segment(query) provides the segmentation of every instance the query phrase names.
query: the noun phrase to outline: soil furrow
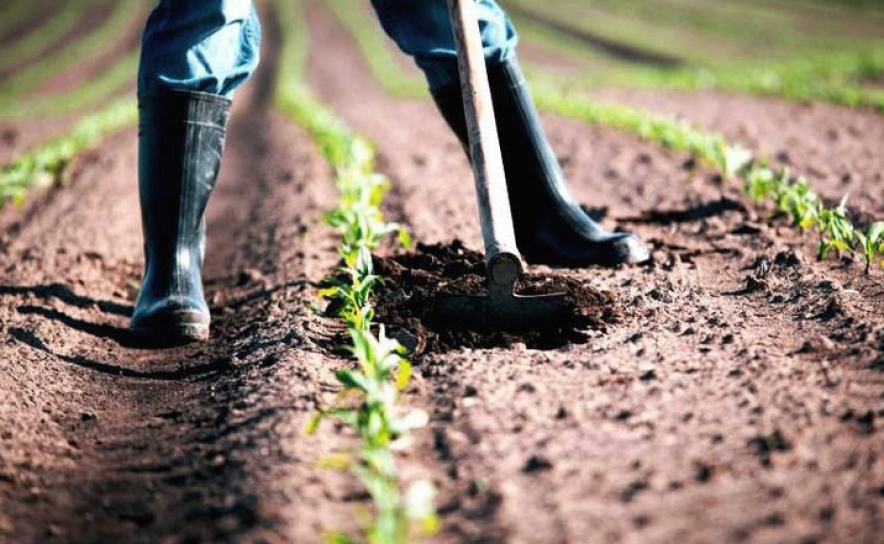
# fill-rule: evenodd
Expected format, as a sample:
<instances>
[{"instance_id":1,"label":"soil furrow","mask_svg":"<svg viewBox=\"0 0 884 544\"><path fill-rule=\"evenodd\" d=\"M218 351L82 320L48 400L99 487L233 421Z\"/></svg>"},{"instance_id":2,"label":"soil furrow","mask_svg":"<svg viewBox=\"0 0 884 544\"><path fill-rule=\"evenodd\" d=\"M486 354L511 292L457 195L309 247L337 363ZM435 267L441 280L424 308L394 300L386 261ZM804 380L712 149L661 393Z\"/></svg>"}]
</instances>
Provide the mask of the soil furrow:
<instances>
[{"instance_id":1,"label":"soil furrow","mask_svg":"<svg viewBox=\"0 0 884 544\"><path fill-rule=\"evenodd\" d=\"M665 67L676 67L684 64L684 60L676 57L651 51L602 36L594 34L585 29L579 29L515 4L508 4L507 10L514 15L533 21L559 34L582 41L588 46L604 52L618 59L626 62Z\"/></svg>"},{"instance_id":2,"label":"soil furrow","mask_svg":"<svg viewBox=\"0 0 884 544\"><path fill-rule=\"evenodd\" d=\"M306 439L301 431L326 393L336 391L334 372L346 363L326 355L314 343L324 326L307 307L316 295L312 285L335 265L334 235L321 226L321 215L336 199L329 171L304 133L268 110L267 75L256 77L256 88L242 95L230 129L223 173L208 213L207 291L214 316L211 343L160 352L139 347L126 329L141 269L141 237L136 188L136 131L121 133L78 162L71 184L54 192L18 224L0 259L0 329L4 338L0 356L0 542L239 542L321 542L321 532L330 528L353 529L347 502L356 496L350 476L317 470L316 461L350 441L330 428L319 439ZM262 68L273 73L272 61Z\"/></svg>"},{"instance_id":3,"label":"soil furrow","mask_svg":"<svg viewBox=\"0 0 884 544\"><path fill-rule=\"evenodd\" d=\"M884 202L880 197L884 174L884 158L878 145L884 138L884 116L863 108L848 108L819 103L800 103L771 98L735 95L718 92L641 91L606 89L593 92L594 97L631 105L652 113L678 116L687 119L708 130L719 131L730 140L741 142L766 155L773 163L790 168L796 173L808 176L811 186L835 204L845 195L850 195L850 206L866 215L878 219L884 218Z\"/></svg>"},{"instance_id":4,"label":"soil furrow","mask_svg":"<svg viewBox=\"0 0 884 544\"><path fill-rule=\"evenodd\" d=\"M124 33L98 55L76 64L56 73L38 85L33 91L33 95L62 95L82 85L88 84L140 46L141 38L147 16L147 9L132 15L134 15ZM134 87L135 74L132 73L132 82Z\"/></svg>"},{"instance_id":5,"label":"soil furrow","mask_svg":"<svg viewBox=\"0 0 884 544\"><path fill-rule=\"evenodd\" d=\"M30 11L30 15L23 21L11 28L6 28L5 32L0 36L0 46L3 46L14 43L36 30L46 23L46 18L45 11L50 4L55 10L62 7L70 0L64 0L64 2L51 2L47 0L38 0Z\"/></svg>"},{"instance_id":6,"label":"soil furrow","mask_svg":"<svg viewBox=\"0 0 884 544\"><path fill-rule=\"evenodd\" d=\"M77 116L70 115L66 116L59 116L37 120L21 120L0 122L0 168L15 160L23 153L72 128L77 120Z\"/></svg>"},{"instance_id":7,"label":"soil furrow","mask_svg":"<svg viewBox=\"0 0 884 544\"><path fill-rule=\"evenodd\" d=\"M415 403L433 408L433 429L412 461L433 472L442 490L443 542L673 542L788 541L874 542L883 528L880 489L884 482L879 425L884 397L879 371L871 369L882 322L872 311L858 318L853 294L831 278L830 267L815 265L789 238L764 225L740 203L741 195L681 156L616 132L553 117L544 119L578 197L612 219L644 217L664 210L689 220L630 223L654 248L654 262L648 266L616 270L592 269L561 272L613 293L623 314L621 321L591 335L587 343L552 351L529 350L520 345L492 350L463 350L423 357L419 365L424 378ZM316 8L309 15L315 45L309 66L313 86L354 126L377 143L386 171L396 184L401 207L417 241L446 243L456 236L480 247L469 170L461 149L429 102L392 99L372 79L352 41L328 13ZM865 340L853 341L861 320Z\"/></svg>"},{"instance_id":8,"label":"soil furrow","mask_svg":"<svg viewBox=\"0 0 884 544\"><path fill-rule=\"evenodd\" d=\"M15 76L16 72L55 54L86 36L104 21L113 8L114 0L103 2L98 2L85 12L72 31L65 34L37 57L24 60L6 71L0 71L0 83ZM35 20L33 24L45 24L45 14ZM53 6L53 9L60 9L60 6ZM34 13L40 13L39 9Z\"/></svg>"}]
</instances>

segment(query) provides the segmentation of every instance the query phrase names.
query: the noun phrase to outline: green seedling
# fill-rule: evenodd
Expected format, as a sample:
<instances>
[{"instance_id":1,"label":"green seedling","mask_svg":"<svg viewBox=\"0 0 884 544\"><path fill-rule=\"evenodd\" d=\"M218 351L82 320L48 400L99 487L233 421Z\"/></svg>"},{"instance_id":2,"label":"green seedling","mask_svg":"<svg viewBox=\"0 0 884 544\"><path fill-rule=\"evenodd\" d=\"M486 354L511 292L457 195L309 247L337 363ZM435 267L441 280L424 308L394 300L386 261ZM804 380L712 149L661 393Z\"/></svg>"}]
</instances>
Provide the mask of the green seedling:
<instances>
[{"instance_id":1,"label":"green seedling","mask_svg":"<svg viewBox=\"0 0 884 544\"><path fill-rule=\"evenodd\" d=\"M747 173L744 180L743 189L744 194L750 198L755 204L761 204L774 197L778 192L780 181L775 175L773 171L768 168L762 167L758 167Z\"/></svg>"},{"instance_id":2,"label":"green seedling","mask_svg":"<svg viewBox=\"0 0 884 544\"><path fill-rule=\"evenodd\" d=\"M421 480L412 483L404 494L400 491L394 453L408 442L408 433L426 426L429 416L421 410L404 411L397 404L398 394L408 387L412 373L412 366L405 357L406 351L397 341L387 338L382 327L377 338L369 331L351 330L353 345L349 348L359 363L360 370L345 370L337 373L337 378L344 389L338 397L339 404L317 414L309 424L308 431L315 434L324 419L331 417L355 431L362 441L360 451L336 459L336 466L354 471L371 496L376 509L375 517L366 516L362 523L363 536L367 544L406 544L416 537L429 535L436 531L438 522L433 506L435 491L431 483ZM328 540L332 542L358 542L345 535L330 534Z\"/></svg>"},{"instance_id":3,"label":"green seedling","mask_svg":"<svg viewBox=\"0 0 884 544\"><path fill-rule=\"evenodd\" d=\"M787 169L780 176L781 185L776 195L776 201L778 209L789 216L792 222L804 232L816 224L822 205L818 196L810 189L806 179L802 177L793 182Z\"/></svg>"},{"instance_id":4,"label":"green seedling","mask_svg":"<svg viewBox=\"0 0 884 544\"><path fill-rule=\"evenodd\" d=\"M840 255L852 251L855 237L856 229L848 217L846 207L847 197L845 197L837 208L831 209L824 208L820 211L817 223L820 235L818 258L823 261L833 249Z\"/></svg>"},{"instance_id":5,"label":"green seedling","mask_svg":"<svg viewBox=\"0 0 884 544\"><path fill-rule=\"evenodd\" d=\"M0 205L10 201L22 205L29 188L42 187L63 181L66 168L77 155L92 147L108 134L135 123L138 114L134 102L127 99L112 104L100 112L86 117L79 122L70 133L56 138L45 144L24 154L0 169Z\"/></svg>"},{"instance_id":6,"label":"green seedling","mask_svg":"<svg viewBox=\"0 0 884 544\"><path fill-rule=\"evenodd\" d=\"M884 256L884 222L875 222L869 226L865 232L857 231L855 235L858 241L866 266L866 273L870 274L872 265L876 258ZM880 263L884 268L884 259Z\"/></svg>"},{"instance_id":7,"label":"green seedling","mask_svg":"<svg viewBox=\"0 0 884 544\"><path fill-rule=\"evenodd\" d=\"M422 410L406 410L398 405L399 395L410 383L413 368L406 357L406 350L374 323L373 289L382 279L374 273L372 253L389 235L396 234L403 245L411 245L410 235L400 225L386 221L381 211L384 196L390 188L389 180L376 173L375 154L371 144L356 134L310 93L303 81L307 30L293 2L279 1L274 4L283 26L289 29L282 46L284 71L277 97L278 106L309 132L334 171L335 181L340 194L339 204L325 216L326 222L340 234L340 254L342 262L335 277L325 280L328 287L319 293L346 323L350 342L344 349L350 352L358 363L358 369L342 370L336 374L342 390L331 407L321 410L309 423L307 430L310 434L318 432L322 421L332 417L354 431L361 441L357 450L334 456L325 465L351 471L361 482L372 499L372 510L358 517L361 532L360 539L338 533L328 533L326 541L337 544L407 544L437 531L438 521L434 507L435 489L430 482L420 480L407 485L400 482L395 456L396 451L407 446L410 433L426 425L429 417Z\"/></svg>"},{"instance_id":8,"label":"green seedling","mask_svg":"<svg viewBox=\"0 0 884 544\"><path fill-rule=\"evenodd\" d=\"M744 180L743 191L755 204L761 204L769 200L773 201L776 206L777 211L787 216L803 232L816 224L821 207L820 199L810 188L805 178L793 179L788 169L782 171L778 173L763 165L758 165L744 172Z\"/></svg>"}]
</instances>

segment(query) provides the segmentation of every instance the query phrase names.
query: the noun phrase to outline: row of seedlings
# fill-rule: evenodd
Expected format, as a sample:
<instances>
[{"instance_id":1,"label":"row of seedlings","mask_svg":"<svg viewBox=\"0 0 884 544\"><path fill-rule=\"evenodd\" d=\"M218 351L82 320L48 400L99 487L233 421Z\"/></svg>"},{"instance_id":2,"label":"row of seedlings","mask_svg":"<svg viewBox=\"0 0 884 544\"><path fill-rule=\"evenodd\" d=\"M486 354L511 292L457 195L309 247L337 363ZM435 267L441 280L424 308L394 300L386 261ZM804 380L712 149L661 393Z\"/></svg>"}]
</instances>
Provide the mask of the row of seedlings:
<instances>
[{"instance_id":1,"label":"row of seedlings","mask_svg":"<svg viewBox=\"0 0 884 544\"><path fill-rule=\"evenodd\" d=\"M56 52L27 65L0 84L0 118L7 120L29 117L71 114L77 115L79 119L71 130L20 154L0 168L0 206L6 203L22 204L29 190L64 182L67 168L75 157L96 145L109 134L135 124L137 120L137 110L135 100L129 97L107 101L133 80L137 67L138 51L127 53L95 79L65 93L64 101L53 95L26 96L27 92L43 81L86 57L95 55L102 50L103 44L116 42L132 26L132 12L143 12L147 5L144 0L121 0L114 5L103 22L75 42ZM80 16L87 6L81 2L72 1L64 6L75 8ZM100 104L105 104L90 114L81 114ZM40 30L62 15L55 14Z\"/></svg>"},{"instance_id":2,"label":"row of seedlings","mask_svg":"<svg viewBox=\"0 0 884 544\"><path fill-rule=\"evenodd\" d=\"M136 50L129 51L94 78L65 93L62 101L56 95L39 94L31 97L27 94L49 78L70 68L77 63L103 55L108 45L118 43L133 26L133 13L144 14L148 4L143 0L119 0L103 22L88 33L53 54L40 58L18 70L0 84L0 118L7 120L51 115L76 114L107 101L107 97L118 93L133 81L140 53Z\"/></svg>"},{"instance_id":3,"label":"row of seedlings","mask_svg":"<svg viewBox=\"0 0 884 544\"><path fill-rule=\"evenodd\" d=\"M374 272L372 253L386 236L397 233L403 245L410 245L407 232L399 226L384 220L380 206L390 183L375 171L375 155L370 143L356 134L312 94L304 82L308 35L297 5L287 0L282 0L273 4L283 29L282 66L277 101L279 107L309 132L334 170L335 181L340 193L340 202L327 216L327 222L340 233L341 267L321 294L346 325L349 341L345 347L358 362L358 368L338 371L337 378L343 389L332 406L323 409L309 422L308 433L316 433L325 419L333 418L356 433L359 439L359 448L335 458L330 464L351 471L360 481L372 499L372 510L358 516L361 533L358 537L337 533L326 535L333 544L405 544L436 532L438 521L434 507L435 488L429 480L418 480L406 485L400 481L396 458L398 450L408 447L411 433L429 423L426 411L401 407L400 397L411 381L413 369L404 347L386 334L383 326L375 323L372 299L374 287L382 280Z\"/></svg>"},{"instance_id":4,"label":"row of seedlings","mask_svg":"<svg viewBox=\"0 0 884 544\"><path fill-rule=\"evenodd\" d=\"M628 106L596 102L584 97L571 96L557 84L532 72L533 91L538 106L541 110L593 124L622 130L667 148L688 153L713 168L726 179L741 179L745 194L757 204L771 203L803 231L814 230L819 238L818 256L822 260L832 253L858 255L866 264L868 272L876 261L884 265L884 222L872 222L863 229L854 224L846 207L846 199L836 206L827 206L822 198L811 189L806 178L792 176L788 170L777 170L744 146L729 142L721 135L697 129L684 120L672 117L650 115ZM392 57L392 52L380 34L359 10L347 10L345 0L329 0L328 4L357 41L375 78L393 95L413 97L415 83L401 84L409 76L403 73ZM394 77L392 71L400 74Z\"/></svg>"}]
</instances>

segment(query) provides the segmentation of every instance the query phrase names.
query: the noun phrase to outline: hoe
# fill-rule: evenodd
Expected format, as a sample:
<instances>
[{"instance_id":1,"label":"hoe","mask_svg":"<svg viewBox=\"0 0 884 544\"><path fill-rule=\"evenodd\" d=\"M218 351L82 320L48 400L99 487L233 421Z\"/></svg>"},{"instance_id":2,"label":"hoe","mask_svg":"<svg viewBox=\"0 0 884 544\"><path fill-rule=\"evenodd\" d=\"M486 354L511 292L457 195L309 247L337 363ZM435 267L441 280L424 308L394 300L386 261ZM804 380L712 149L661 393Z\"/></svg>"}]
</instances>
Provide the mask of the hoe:
<instances>
[{"instance_id":1,"label":"hoe","mask_svg":"<svg viewBox=\"0 0 884 544\"><path fill-rule=\"evenodd\" d=\"M540 327L561 316L567 308L564 295L520 296L515 293L516 280L525 272L525 266L517 247L496 123L474 0L448 0L458 54L466 121L482 231L485 248L485 261L488 278L488 295L444 295L437 300L435 310L439 318L452 323L468 324L477 328L493 330L524 330Z\"/></svg>"}]
</instances>

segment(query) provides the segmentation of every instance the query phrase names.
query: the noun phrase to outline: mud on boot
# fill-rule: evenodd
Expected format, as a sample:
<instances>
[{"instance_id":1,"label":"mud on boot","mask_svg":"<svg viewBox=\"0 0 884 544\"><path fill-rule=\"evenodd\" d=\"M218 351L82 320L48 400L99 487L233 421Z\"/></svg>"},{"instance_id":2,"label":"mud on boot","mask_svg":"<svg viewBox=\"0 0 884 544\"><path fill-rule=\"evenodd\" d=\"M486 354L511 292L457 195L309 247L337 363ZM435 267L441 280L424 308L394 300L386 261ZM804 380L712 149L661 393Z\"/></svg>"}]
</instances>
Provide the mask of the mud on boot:
<instances>
[{"instance_id":1,"label":"mud on boot","mask_svg":"<svg viewBox=\"0 0 884 544\"><path fill-rule=\"evenodd\" d=\"M131 323L132 330L144 339L157 344L174 344L208 340L210 315L203 291L202 269L205 246L205 209L218 177L231 104L229 100L215 95L191 92L169 92L165 94L139 97L139 187L144 237L145 273Z\"/></svg>"},{"instance_id":2,"label":"mud on boot","mask_svg":"<svg viewBox=\"0 0 884 544\"><path fill-rule=\"evenodd\" d=\"M614 265L641 262L648 259L648 250L638 238L630 233L609 232L588 216L570 195L564 175L545 134L524 77L515 57L501 63L487 65L518 246L527 262L560 266ZM458 83L433 91L433 96L439 109L464 146L468 149L467 134L460 88Z\"/></svg>"}]
</instances>

